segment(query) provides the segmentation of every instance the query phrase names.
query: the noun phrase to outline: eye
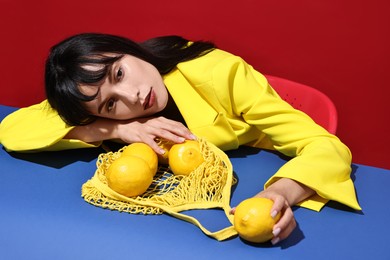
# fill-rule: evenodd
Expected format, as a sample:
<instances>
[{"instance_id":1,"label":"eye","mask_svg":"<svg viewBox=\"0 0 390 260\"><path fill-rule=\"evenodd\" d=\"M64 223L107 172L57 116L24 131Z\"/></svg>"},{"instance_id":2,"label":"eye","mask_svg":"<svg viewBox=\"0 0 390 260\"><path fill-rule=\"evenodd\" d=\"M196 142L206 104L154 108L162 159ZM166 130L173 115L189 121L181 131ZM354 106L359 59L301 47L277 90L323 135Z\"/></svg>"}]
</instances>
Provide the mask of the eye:
<instances>
[{"instance_id":1,"label":"eye","mask_svg":"<svg viewBox=\"0 0 390 260\"><path fill-rule=\"evenodd\" d=\"M108 100L106 104L106 108L108 112L112 111L115 105L115 100L113 99L109 99L111 100Z\"/></svg>"},{"instance_id":2,"label":"eye","mask_svg":"<svg viewBox=\"0 0 390 260\"><path fill-rule=\"evenodd\" d=\"M123 71L122 68L119 68L116 74L116 76L117 80L118 80L122 79L123 75Z\"/></svg>"}]
</instances>

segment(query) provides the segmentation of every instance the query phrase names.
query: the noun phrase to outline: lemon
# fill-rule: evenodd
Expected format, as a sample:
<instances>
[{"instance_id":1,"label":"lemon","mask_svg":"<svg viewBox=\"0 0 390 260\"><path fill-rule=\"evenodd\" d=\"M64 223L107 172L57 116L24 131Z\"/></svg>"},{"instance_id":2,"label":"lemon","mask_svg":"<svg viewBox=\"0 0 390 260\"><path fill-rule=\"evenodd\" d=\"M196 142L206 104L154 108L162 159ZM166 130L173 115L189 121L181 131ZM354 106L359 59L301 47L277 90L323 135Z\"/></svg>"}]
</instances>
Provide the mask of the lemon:
<instances>
[{"instance_id":1,"label":"lemon","mask_svg":"<svg viewBox=\"0 0 390 260\"><path fill-rule=\"evenodd\" d=\"M186 140L184 143L175 144L170 148L168 158L169 165L172 171L176 175L188 175L200 165L204 160L204 159L200 150L200 146L198 141L192 140Z\"/></svg>"},{"instance_id":2,"label":"lemon","mask_svg":"<svg viewBox=\"0 0 390 260\"><path fill-rule=\"evenodd\" d=\"M158 156L150 146L144 143L133 143L129 145L122 151L122 156L135 156L140 158L146 161L151 169L153 176L156 174L158 167Z\"/></svg>"},{"instance_id":3,"label":"lemon","mask_svg":"<svg viewBox=\"0 0 390 260\"><path fill-rule=\"evenodd\" d=\"M128 197L132 197L140 195L144 193L148 188L151 184L153 180L153 174L148 164L142 159L138 157L134 156L121 156L112 163L108 168L106 174L108 185L111 189L123 195Z\"/></svg>"},{"instance_id":4,"label":"lemon","mask_svg":"<svg viewBox=\"0 0 390 260\"><path fill-rule=\"evenodd\" d=\"M272 232L274 224L280 219L280 211L275 218L271 218L271 209L273 205L273 201L269 199L265 198L250 198L241 202L236 208L234 216L234 227L238 233L241 238L250 242L261 243L270 240L273 236Z\"/></svg>"}]
</instances>

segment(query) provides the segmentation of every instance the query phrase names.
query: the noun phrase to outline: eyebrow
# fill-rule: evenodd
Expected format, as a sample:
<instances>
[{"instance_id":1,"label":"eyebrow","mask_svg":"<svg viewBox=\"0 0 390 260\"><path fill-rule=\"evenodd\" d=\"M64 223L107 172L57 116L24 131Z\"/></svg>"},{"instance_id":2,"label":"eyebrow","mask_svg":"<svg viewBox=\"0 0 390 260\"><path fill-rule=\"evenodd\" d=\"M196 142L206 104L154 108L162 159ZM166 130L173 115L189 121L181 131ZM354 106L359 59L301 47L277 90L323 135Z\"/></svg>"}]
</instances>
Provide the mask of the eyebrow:
<instances>
[{"instance_id":1,"label":"eyebrow","mask_svg":"<svg viewBox=\"0 0 390 260\"><path fill-rule=\"evenodd\" d=\"M108 78L108 81L111 82L113 81L114 73L114 66L112 66L116 63L112 64L112 65L108 67L108 72L106 78ZM98 114L101 114L102 111L107 102L107 99L106 99L104 100L103 100L101 104L98 107ZM99 90L100 92L100 89Z\"/></svg>"},{"instance_id":2,"label":"eyebrow","mask_svg":"<svg viewBox=\"0 0 390 260\"><path fill-rule=\"evenodd\" d=\"M98 107L98 114L102 114L101 113L107 102L107 100L104 100Z\"/></svg>"},{"instance_id":3,"label":"eyebrow","mask_svg":"<svg viewBox=\"0 0 390 260\"><path fill-rule=\"evenodd\" d=\"M115 72L114 73L115 68L114 67L116 66L114 66L116 62L115 62L109 66L108 67L107 77L110 83L111 82L113 81Z\"/></svg>"}]
</instances>

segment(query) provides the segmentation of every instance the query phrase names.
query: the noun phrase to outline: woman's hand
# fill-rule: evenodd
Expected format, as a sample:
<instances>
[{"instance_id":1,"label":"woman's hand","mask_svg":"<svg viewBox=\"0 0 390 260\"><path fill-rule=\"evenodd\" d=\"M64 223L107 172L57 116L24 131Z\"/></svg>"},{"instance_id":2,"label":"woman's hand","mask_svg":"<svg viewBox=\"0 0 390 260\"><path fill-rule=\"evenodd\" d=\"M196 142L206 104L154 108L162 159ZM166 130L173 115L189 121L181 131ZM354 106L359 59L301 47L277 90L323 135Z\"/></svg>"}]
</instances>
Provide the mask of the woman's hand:
<instances>
[{"instance_id":1,"label":"woman's hand","mask_svg":"<svg viewBox=\"0 0 390 260\"><path fill-rule=\"evenodd\" d=\"M295 228L296 227L296 223L293 212L286 198L280 194L272 190L265 189L254 197L262 197L266 198L271 199L274 203L271 209L270 216L275 217L280 211L281 217L278 222L274 225L273 230L273 234L274 236L271 241L272 244L275 244L284 239L288 237Z\"/></svg>"},{"instance_id":2,"label":"woman's hand","mask_svg":"<svg viewBox=\"0 0 390 260\"><path fill-rule=\"evenodd\" d=\"M272 232L274 236L271 241L272 244L275 244L284 239L288 237L295 228L296 226L296 222L291 208L288 204L287 200L281 195L273 191L264 190L253 197L259 197L271 199L274 203L269 213L273 219L280 211L281 217L278 222L274 226ZM234 214L236 208L231 208L233 209L229 213Z\"/></svg>"},{"instance_id":3,"label":"woman's hand","mask_svg":"<svg viewBox=\"0 0 390 260\"><path fill-rule=\"evenodd\" d=\"M291 206L296 204L301 201L309 197L315 193L313 190L293 180L286 178L281 178L269 186L264 190L255 195L255 197L262 197L270 199L274 202L270 212L271 217L275 217L280 211L281 217L278 222L274 225L273 230L273 234L274 236L271 241L272 244L275 244L284 239L288 237L296 227L296 222ZM233 215L235 211L234 207L231 211Z\"/></svg>"},{"instance_id":4,"label":"woman's hand","mask_svg":"<svg viewBox=\"0 0 390 260\"><path fill-rule=\"evenodd\" d=\"M156 153L163 154L165 150L158 146L155 140L157 138L165 139L171 141L175 143L181 143L188 139L194 140L196 138L182 123L175 121L162 117L158 117L154 118L152 117L150 118L142 118L128 122L126 121L122 122L118 122L117 129L117 137L126 143L142 142L148 144Z\"/></svg>"}]
</instances>

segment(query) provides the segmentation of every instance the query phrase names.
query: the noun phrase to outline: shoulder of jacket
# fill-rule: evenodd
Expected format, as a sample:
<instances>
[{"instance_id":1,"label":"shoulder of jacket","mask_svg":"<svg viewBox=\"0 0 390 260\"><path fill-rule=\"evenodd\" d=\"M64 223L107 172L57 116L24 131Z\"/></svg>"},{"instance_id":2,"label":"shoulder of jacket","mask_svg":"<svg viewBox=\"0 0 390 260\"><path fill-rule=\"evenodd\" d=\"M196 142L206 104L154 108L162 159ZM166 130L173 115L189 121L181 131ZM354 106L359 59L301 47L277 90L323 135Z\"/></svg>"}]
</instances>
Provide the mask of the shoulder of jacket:
<instances>
[{"instance_id":1,"label":"shoulder of jacket","mask_svg":"<svg viewBox=\"0 0 390 260\"><path fill-rule=\"evenodd\" d=\"M221 66L233 66L238 63L243 62L242 58L231 53L224 51L220 49L215 49L205 55L195 59L177 64L177 68L181 74L185 76L187 79L196 84L201 84L201 83L212 79L215 69Z\"/></svg>"},{"instance_id":2,"label":"shoulder of jacket","mask_svg":"<svg viewBox=\"0 0 390 260\"><path fill-rule=\"evenodd\" d=\"M242 60L242 58L238 56L223 50L219 49L214 49L214 50L200 57L186 62L180 63L177 65L180 67L202 65L206 65L211 66L216 65L222 62L238 60Z\"/></svg>"}]
</instances>

